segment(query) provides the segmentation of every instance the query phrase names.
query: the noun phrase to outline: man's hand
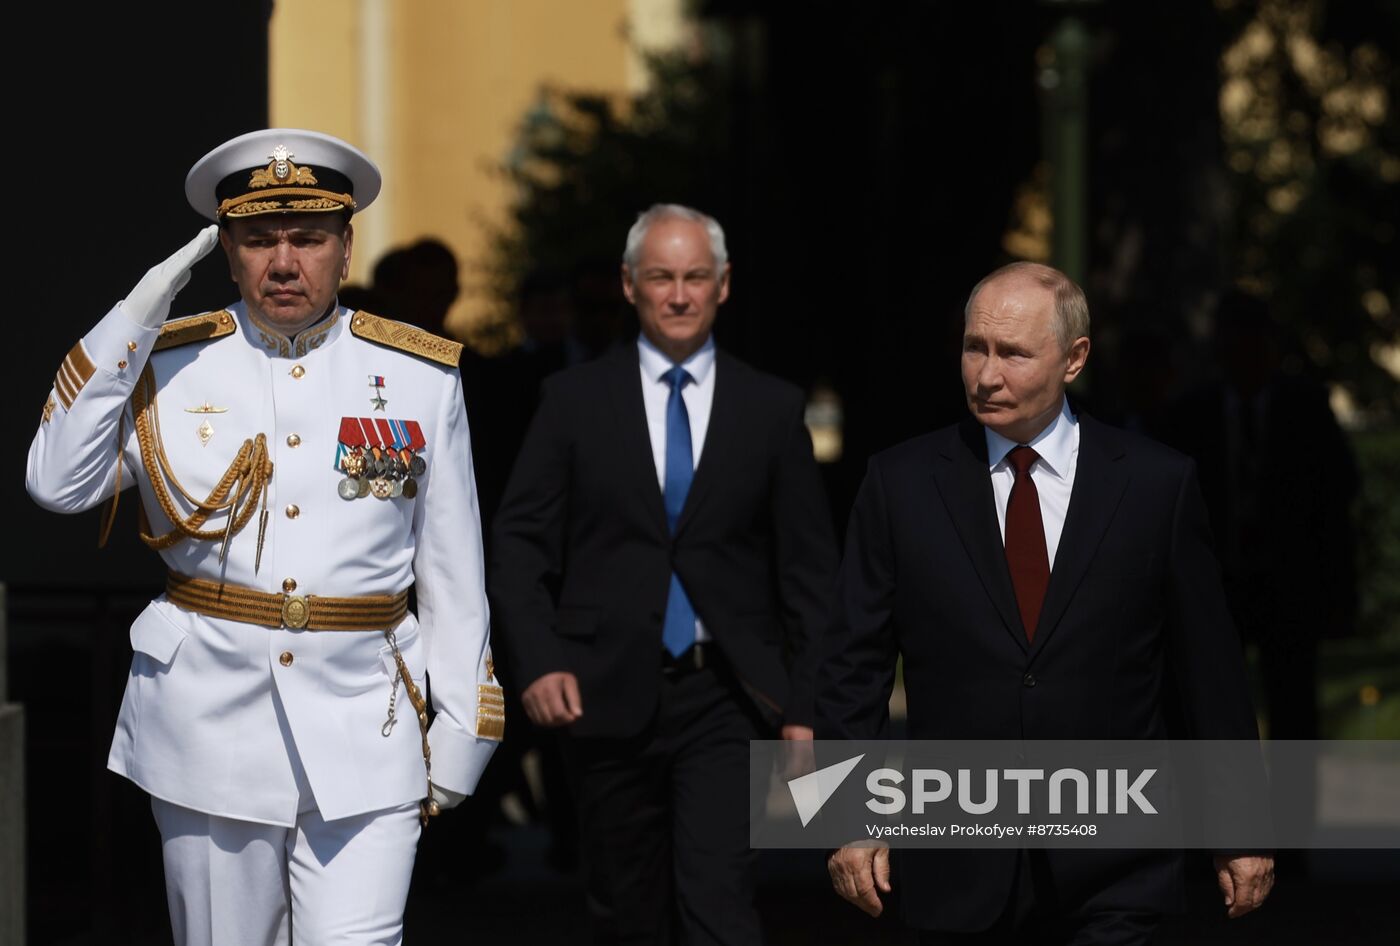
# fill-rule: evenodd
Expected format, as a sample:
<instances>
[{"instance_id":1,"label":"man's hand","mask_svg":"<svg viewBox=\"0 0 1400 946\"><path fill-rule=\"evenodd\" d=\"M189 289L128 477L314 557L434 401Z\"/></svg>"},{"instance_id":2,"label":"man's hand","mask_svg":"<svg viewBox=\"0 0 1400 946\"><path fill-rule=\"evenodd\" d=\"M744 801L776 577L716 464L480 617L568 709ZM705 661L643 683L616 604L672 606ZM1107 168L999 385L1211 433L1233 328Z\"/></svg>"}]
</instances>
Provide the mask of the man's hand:
<instances>
[{"instance_id":1,"label":"man's hand","mask_svg":"<svg viewBox=\"0 0 1400 946\"><path fill-rule=\"evenodd\" d=\"M207 254L218 241L218 225L209 225L192 240L166 260L150 269L121 304L121 308L129 318L147 328L156 328L165 321L175 294L188 282L192 266Z\"/></svg>"},{"instance_id":2,"label":"man's hand","mask_svg":"<svg viewBox=\"0 0 1400 946\"><path fill-rule=\"evenodd\" d=\"M815 772L814 732L812 727L802 725L786 724L781 727L780 735L782 740L790 744L782 747L781 764L781 777L787 781Z\"/></svg>"},{"instance_id":3,"label":"man's hand","mask_svg":"<svg viewBox=\"0 0 1400 946\"><path fill-rule=\"evenodd\" d=\"M577 680L574 674L566 672L552 672L538 678L522 692L522 702L528 717L534 724L544 727L558 727L572 723L582 716L583 712Z\"/></svg>"},{"instance_id":4,"label":"man's hand","mask_svg":"<svg viewBox=\"0 0 1400 946\"><path fill-rule=\"evenodd\" d=\"M1244 915L1260 906L1268 896L1274 883L1274 859L1270 856L1235 856L1216 854L1214 860L1218 884L1223 894L1229 917L1233 919Z\"/></svg>"},{"instance_id":5,"label":"man's hand","mask_svg":"<svg viewBox=\"0 0 1400 946\"><path fill-rule=\"evenodd\" d=\"M887 846L862 843L844 846L828 857L828 868L834 889L841 897L854 904L868 914L877 917L883 912L883 905L878 894L891 892L889 854Z\"/></svg>"}]
</instances>

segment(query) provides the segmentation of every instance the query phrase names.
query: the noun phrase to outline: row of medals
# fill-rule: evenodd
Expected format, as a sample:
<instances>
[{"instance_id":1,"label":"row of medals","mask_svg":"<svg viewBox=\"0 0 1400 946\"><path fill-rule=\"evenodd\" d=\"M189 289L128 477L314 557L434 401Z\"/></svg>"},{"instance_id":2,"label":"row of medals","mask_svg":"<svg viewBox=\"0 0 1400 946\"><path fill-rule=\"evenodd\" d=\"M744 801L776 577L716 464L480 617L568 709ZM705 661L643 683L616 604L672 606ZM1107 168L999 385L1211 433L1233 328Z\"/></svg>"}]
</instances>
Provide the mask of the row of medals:
<instances>
[{"instance_id":1,"label":"row of medals","mask_svg":"<svg viewBox=\"0 0 1400 946\"><path fill-rule=\"evenodd\" d=\"M368 453L358 447L342 456L341 467L346 476L339 483L337 489L341 498L350 501L371 495L381 500L402 496L411 499L418 493L417 478L426 471L426 461L409 449L397 451L373 446Z\"/></svg>"}]
</instances>

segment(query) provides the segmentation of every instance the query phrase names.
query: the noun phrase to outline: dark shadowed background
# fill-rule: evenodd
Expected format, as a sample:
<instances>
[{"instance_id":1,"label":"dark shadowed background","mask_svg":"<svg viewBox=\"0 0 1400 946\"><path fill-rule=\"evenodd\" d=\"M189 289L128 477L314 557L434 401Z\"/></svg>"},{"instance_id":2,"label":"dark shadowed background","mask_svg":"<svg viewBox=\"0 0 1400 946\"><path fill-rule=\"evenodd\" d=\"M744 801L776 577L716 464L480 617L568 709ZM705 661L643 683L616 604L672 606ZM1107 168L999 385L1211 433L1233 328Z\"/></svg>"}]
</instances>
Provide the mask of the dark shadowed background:
<instances>
[{"instance_id":1,"label":"dark shadowed background","mask_svg":"<svg viewBox=\"0 0 1400 946\"><path fill-rule=\"evenodd\" d=\"M692 203L722 220L734 262L733 293L717 325L720 344L839 407L841 454L823 466L839 531L869 454L963 414L957 366L962 306L972 284L1000 263L1027 257L1063 262L1086 286L1094 321L1094 357L1076 396L1095 413L1212 456L1181 424L1232 371L1232 352L1269 350L1268 377L1294 394L1321 433L1308 443L1315 478L1279 484L1316 511L1321 532L1304 556L1335 579L1312 625L1320 736L1400 739L1400 348L1400 82L1400 4L1392 0L1185 0L1173 3L892 2L775 4L712 0L692 4L703 43L653 59L650 89L627 102L569 89L547 89L544 109L522 125L513 217L478 273L500 294L502 318L474 327L464 368L474 429L485 498L500 485L534 395L516 354L529 334L517 318L537 290L562 292L578 335L600 348L633 325L614 286L622 237L638 209L658 200ZM182 199L186 169L216 142L267 124L269 0L17 7L8 13L10 308L20 334L7 384L15 441L0 457L0 481L10 494L1 578L8 588L9 699L26 707L29 941L36 944L168 942L156 833L144 795L103 768L128 663L128 621L162 581L160 560L136 539L135 500L128 493L107 550L97 550L98 513L61 517L41 511L23 494L24 452L62 356L146 271L189 238L202 222ZM541 818L519 827L497 814L492 808L449 815L425 838L408 919L410 934L487 942L562 942L579 938L583 912L578 876L552 862ZM1167 942L1373 943L1394 932L1396 859L1335 853L1294 860L1267 909L1230 928L1215 917L1208 888L1193 891L1193 914L1168 927ZM776 943L902 942L891 923L871 924L828 894L820 859L789 853L764 858L764 919ZM185 314L228 304L234 291L218 253L198 265L175 310ZM1221 300L1240 287L1260 302L1235 336L1222 334ZM1268 691L1256 641L1251 651L1266 731ZM1214 508L1220 534L1231 528L1228 497ZM490 845L450 819L486 824ZM1066 231L1078 218L1071 258L1063 259Z\"/></svg>"}]
</instances>

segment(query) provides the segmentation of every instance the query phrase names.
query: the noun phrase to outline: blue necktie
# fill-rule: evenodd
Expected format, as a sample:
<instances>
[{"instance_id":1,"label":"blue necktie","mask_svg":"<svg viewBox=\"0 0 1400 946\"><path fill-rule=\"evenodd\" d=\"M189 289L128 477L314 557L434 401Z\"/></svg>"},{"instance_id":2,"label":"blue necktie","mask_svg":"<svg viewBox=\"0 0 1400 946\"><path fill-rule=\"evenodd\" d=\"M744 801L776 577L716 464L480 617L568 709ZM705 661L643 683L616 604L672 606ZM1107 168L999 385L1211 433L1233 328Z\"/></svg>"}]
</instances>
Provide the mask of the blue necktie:
<instances>
[{"instance_id":1,"label":"blue necktie","mask_svg":"<svg viewBox=\"0 0 1400 946\"><path fill-rule=\"evenodd\" d=\"M676 365L662 377L671 386L666 415L666 455L664 479L664 502L669 528L674 533L693 478L694 468L689 418L682 395L684 384L692 379L682 367ZM663 644L673 656L681 656L695 641L696 613L677 575L672 572L663 629Z\"/></svg>"}]
</instances>

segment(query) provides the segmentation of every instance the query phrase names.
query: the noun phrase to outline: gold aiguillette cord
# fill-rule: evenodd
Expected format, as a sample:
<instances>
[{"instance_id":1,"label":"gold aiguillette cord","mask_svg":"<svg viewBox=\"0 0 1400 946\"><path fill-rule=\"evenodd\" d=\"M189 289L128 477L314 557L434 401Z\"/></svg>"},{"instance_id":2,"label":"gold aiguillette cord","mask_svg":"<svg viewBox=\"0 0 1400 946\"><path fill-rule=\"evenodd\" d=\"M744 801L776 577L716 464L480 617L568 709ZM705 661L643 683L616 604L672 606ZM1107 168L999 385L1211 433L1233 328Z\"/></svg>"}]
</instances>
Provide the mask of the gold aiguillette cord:
<instances>
[{"instance_id":1,"label":"gold aiguillette cord","mask_svg":"<svg viewBox=\"0 0 1400 946\"><path fill-rule=\"evenodd\" d=\"M158 504L173 527L170 532L157 536L141 531L141 539L152 549L163 550L187 538L221 542L220 561L224 561L231 538L241 532L261 503L262 513L259 526L258 554L254 569L259 565L267 521L267 492L273 470L264 433L244 442L226 471L205 500L198 500L186 490L175 475L163 445L152 369L148 363L143 371L131 399L134 423L143 464ZM167 487L167 481L196 509L188 516L181 515ZM211 514L227 510L227 521L222 529L201 529Z\"/></svg>"}]
</instances>

